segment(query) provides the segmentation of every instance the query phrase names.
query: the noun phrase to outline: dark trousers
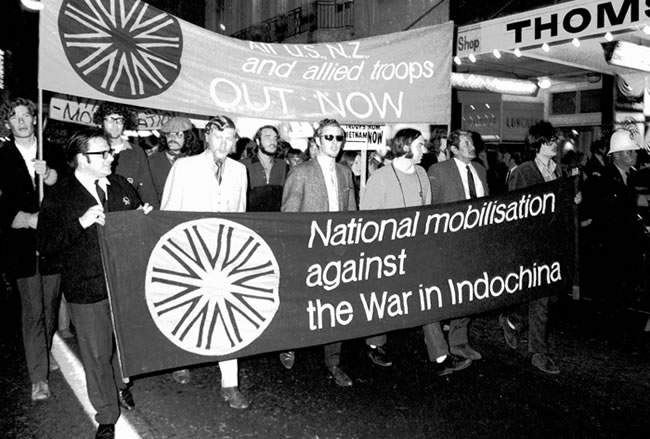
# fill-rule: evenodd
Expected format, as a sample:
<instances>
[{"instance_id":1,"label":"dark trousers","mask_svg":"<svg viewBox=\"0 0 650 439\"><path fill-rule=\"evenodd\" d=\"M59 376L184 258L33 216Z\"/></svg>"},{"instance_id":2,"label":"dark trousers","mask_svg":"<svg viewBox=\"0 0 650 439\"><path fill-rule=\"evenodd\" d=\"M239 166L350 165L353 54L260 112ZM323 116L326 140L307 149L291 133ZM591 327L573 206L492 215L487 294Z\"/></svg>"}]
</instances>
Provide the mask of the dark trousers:
<instances>
[{"instance_id":1,"label":"dark trousers","mask_svg":"<svg viewBox=\"0 0 650 439\"><path fill-rule=\"evenodd\" d=\"M126 387L121 376L114 341L112 324L108 300L104 300L93 304L82 304L68 303L72 321L75 327L82 361L84 368L89 399L96 411L95 420L101 424L115 424L120 414L118 395L118 390Z\"/></svg>"},{"instance_id":2,"label":"dark trousers","mask_svg":"<svg viewBox=\"0 0 650 439\"><path fill-rule=\"evenodd\" d=\"M528 327L528 349L530 353L549 354L548 341L548 329L549 307L558 300L558 296L555 295L534 300L512 310L505 315L514 326L517 333L521 333Z\"/></svg>"},{"instance_id":3,"label":"dark trousers","mask_svg":"<svg viewBox=\"0 0 650 439\"><path fill-rule=\"evenodd\" d=\"M59 286L60 282L60 275L42 275L38 272L33 276L16 279L16 285L20 295L22 312L22 335L27 365L32 384L47 380L49 371L49 353L55 328L60 296Z\"/></svg>"},{"instance_id":4,"label":"dark trousers","mask_svg":"<svg viewBox=\"0 0 650 439\"><path fill-rule=\"evenodd\" d=\"M340 357L342 342L333 343L324 345L324 357L325 363L328 368L336 366L337 368L340 364Z\"/></svg>"},{"instance_id":5,"label":"dark trousers","mask_svg":"<svg viewBox=\"0 0 650 439\"><path fill-rule=\"evenodd\" d=\"M449 328L448 343L445 339L440 322L436 322L429 324L423 326L424 337L430 361L435 361L441 357L449 354L449 348L459 346L464 344L468 344L468 328L471 321L471 317L464 317L457 319L452 319L449 324Z\"/></svg>"}]
</instances>

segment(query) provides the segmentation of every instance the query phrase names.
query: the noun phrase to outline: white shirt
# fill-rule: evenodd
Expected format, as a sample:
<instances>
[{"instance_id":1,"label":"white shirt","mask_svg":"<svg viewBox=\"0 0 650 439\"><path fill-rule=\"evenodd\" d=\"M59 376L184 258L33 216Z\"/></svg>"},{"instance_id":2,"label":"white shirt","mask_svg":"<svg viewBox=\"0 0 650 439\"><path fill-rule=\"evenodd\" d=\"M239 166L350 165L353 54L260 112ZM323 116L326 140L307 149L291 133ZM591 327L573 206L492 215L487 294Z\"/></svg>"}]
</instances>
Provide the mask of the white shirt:
<instances>
[{"instance_id":1,"label":"white shirt","mask_svg":"<svg viewBox=\"0 0 650 439\"><path fill-rule=\"evenodd\" d=\"M26 165L28 171L32 179L32 183L34 184L35 174L34 160L36 159L38 150L36 138L33 142L30 146L26 147L15 142L14 142L24 161Z\"/></svg>"},{"instance_id":2,"label":"white shirt","mask_svg":"<svg viewBox=\"0 0 650 439\"><path fill-rule=\"evenodd\" d=\"M328 195L329 211L339 211L338 186L336 171L336 163L334 159L318 154L317 160L322 170L325 180Z\"/></svg>"},{"instance_id":3,"label":"white shirt","mask_svg":"<svg viewBox=\"0 0 650 439\"><path fill-rule=\"evenodd\" d=\"M454 157L454 161L457 167L460 174L464 189L466 199L470 199L469 182L467 172L467 166L471 170L474 180L476 192L476 196L479 198L485 196L485 190L476 170L470 161L469 165L458 159Z\"/></svg>"}]
</instances>

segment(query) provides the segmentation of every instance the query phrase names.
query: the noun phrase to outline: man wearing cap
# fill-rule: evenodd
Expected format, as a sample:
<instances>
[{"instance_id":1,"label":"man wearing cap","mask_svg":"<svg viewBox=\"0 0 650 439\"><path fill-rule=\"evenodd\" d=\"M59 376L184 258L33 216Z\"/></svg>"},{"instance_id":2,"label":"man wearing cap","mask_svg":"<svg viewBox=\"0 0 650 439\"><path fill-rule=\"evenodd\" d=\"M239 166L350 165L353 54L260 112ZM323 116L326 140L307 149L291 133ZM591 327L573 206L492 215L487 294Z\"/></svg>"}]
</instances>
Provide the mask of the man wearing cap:
<instances>
[{"instance_id":1,"label":"man wearing cap","mask_svg":"<svg viewBox=\"0 0 650 439\"><path fill-rule=\"evenodd\" d=\"M161 135L159 143L158 151L153 154L149 157L149 163L159 204L162 196L166 179L174 162L181 157L195 155L202 152L202 145L194 131L191 121L185 117L171 117L160 129Z\"/></svg>"},{"instance_id":2,"label":"man wearing cap","mask_svg":"<svg viewBox=\"0 0 650 439\"><path fill-rule=\"evenodd\" d=\"M277 158L278 147L280 138L276 126L266 125L258 129L254 137L255 145L254 156L240 161L246 166L249 185L247 199L247 211L280 211L283 187L287 171L287 166L283 160Z\"/></svg>"},{"instance_id":3,"label":"man wearing cap","mask_svg":"<svg viewBox=\"0 0 650 439\"><path fill-rule=\"evenodd\" d=\"M625 318L625 311L634 295L637 282L641 273L644 236L644 229L638 214L638 208L645 200L637 194L633 182L635 178L638 146L632 133L626 130L616 130L610 139L609 162L600 177L593 177L587 180L586 194L592 198L593 212L593 226L595 234L600 240L600 260L602 264L593 274L600 278L594 285L600 285L600 290L595 292L597 301L609 320L606 324L608 338L616 345L624 342L629 329L629 323Z\"/></svg>"}]
</instances>

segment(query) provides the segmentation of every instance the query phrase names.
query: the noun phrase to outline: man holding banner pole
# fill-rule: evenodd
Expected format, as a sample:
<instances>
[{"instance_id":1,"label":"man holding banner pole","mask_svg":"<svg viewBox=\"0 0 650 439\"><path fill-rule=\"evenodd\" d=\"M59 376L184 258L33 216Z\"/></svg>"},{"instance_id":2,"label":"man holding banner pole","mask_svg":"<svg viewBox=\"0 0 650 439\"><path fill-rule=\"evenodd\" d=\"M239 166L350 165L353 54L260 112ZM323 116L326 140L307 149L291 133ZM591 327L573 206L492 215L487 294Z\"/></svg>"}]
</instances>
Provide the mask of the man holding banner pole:
<instances>
[{"instance_id":1,"label":"man holding banner pole","mask_svg":"<svg viewBox=\"0 0 650 439\"><path fill-rule=\"evenodd\" d=\"M429 168L428 173L432 187L432 204L450 203L454 201L475 199L488 195L487 173L484 167L472 160L477 156L470 132L456 130L450 134L448 142L451 159L434 164ZM470 316L450 320L449 327L448 344L445 340L439 322L432 323L424 326L425 338L430 358L435 358L440 367L438 374L442 376L468 367L472 360L478 360L482 358L481 354L471 347L468 340L469 325L471 321Z\"/></svg>"},{"instance_id":2,"label":"man holding banner pole","mask_svg":"<svg viewBox=\"0 0 650 439\"><path fill-rule=\"evenodd\" d=\"M314 158L297 166L290 171L283 190L281 212L332 212L357 210L352 172L348 166L335 162L345 143L345 131L335 119L322 119L314 135L314 142L317 152ZM352 381L349 377L340 367L341 341L324 345L325 363L336 384L343 387L352 386ZM280 359L285 368L289 369L293 366L295 355L293 351L280 353Z\"/></svg>"},{"instance_id":3,"label":"man holding banner pole","mask_svg":"<svg viewBox=\"0 0 650 439\"><path fill-rule=\"evenodd\" d=\"M179 160L175 162L166 181L162 199L162 210L205 212L245 212L247 186L246 166L228 157L234 150L237 139L236 127L233 121L225 116L215 116L205 126L205 136L207 147L204 153ZM245 409L249 407L249 400L238 390L238 359L219 361L221 376L221 396L233 409ZM175 374L189 382L191 376L188 369L182 369Z\"/></svg>"}]
</instances>

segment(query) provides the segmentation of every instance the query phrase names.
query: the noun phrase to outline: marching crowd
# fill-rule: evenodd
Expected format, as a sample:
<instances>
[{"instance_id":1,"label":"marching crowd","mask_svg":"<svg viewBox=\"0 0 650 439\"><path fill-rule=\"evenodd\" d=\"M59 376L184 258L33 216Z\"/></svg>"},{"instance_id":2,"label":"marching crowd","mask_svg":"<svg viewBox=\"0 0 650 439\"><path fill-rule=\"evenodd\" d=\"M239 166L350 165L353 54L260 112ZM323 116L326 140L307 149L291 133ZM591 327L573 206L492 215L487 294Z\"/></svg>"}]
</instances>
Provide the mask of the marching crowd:
<instances>
[{"instance_id":1,"label":"marching crowd","mask_svg":"<svg viewBox=\"0 0 650 439\"><path fill-rule=\"evenodd\" d=\"M335 119L321 120L306 150L291 148L274 125L261 126L252 139L239 139L235 123L227 116L212 117L200 133L186 117L171 117L162 127L158 144L150 152L126 139L124 131L134 127L133 113L124 106L107 102L99 104L94 115L95 127L78 130L61 146L43 140L43 157L37 156L36 109L31 101L20 98L3 105L3 121L11 131L11 138L0 147L0 209L1 271L20 294L25 355L32 385L31 399L37 401L49 399L48 373L59 368L50 353L54 331L68 331L68 318L72 322L86 376L88 396L96 412L97 438L112 438L120 410L131 410L135 404L129 385L119 374L106 286L96 229L105 224L107 212L138 209L145 215L153 209L201 212L247 212L258 211L313 212L391 209L468 200L564 178L575 179L580 225L581 278L606 315L614 343L622 343L628 331L639 330L628 323L625 311L645 287L648 203L650 176L647 153L639 147L632 132L618 129L607 139L593 143L590 159L583 165L579 153L561 151L556 129L544 120L531 127L526 143L531 157L520 151L498 151L498 160L488 160L479 134L457 130L450 133L444 146L428 144L422 132L408 127L395 132L389 149L374 153L366 164L358 153L343 150L347 133ZM525 329L532 365L547 374L560 373L547 344L549 312L556 297L545 297L502 312L498 318L507 345L515 349ZM483 357L470 345L471 316L449 320L447 335L440 321L422 326L428 358L439 377L463 370ZM239 391L237 359L220 362L221 396L233 409L246 409L250 401ZM324 364L336 384L343 387L354 384L342 367L341 342L324 345ZM391 367L393 358L386 344L388 334L378 334L366 339L369 360L380 367ZM279 352L280 364L291 370L297 357L294 351ZM183 385L192 381L189 369L173 370L172 378ZM364 184L360 181L364 165L370 176Z\"/></svg>"}]
</instances>

